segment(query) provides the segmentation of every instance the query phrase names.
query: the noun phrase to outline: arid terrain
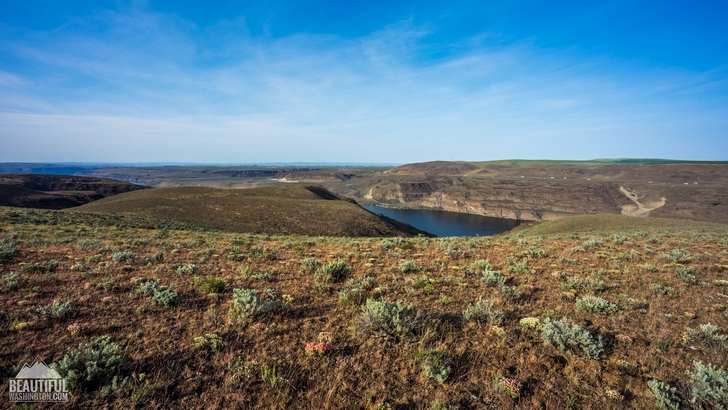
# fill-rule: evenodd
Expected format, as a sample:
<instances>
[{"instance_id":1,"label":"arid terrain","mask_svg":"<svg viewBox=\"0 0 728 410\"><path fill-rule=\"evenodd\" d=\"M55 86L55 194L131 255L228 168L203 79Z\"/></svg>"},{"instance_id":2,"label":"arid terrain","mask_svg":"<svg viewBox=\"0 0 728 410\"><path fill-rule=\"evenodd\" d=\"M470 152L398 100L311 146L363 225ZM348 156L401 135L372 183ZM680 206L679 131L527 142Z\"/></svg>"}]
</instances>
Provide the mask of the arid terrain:
<instances>
[{"instance_id":1,"label":"arid terrain","mask_svg":"<svg viewBox=\"0 0 728 410\"><path fill-rule=\"evenodd\" d=\"M639 216L651 216L728 223L728 164L650 160L640 162L590 161L575 162L557 161L432 162L406 165L371 175L353 179L346 183L323 183L327 188L365 204L374 203L396 207L427 208L528 221L550 220L580 214L625 214Z\"/></svg>"},{"instance_id":2,"label":"arid terrain","mask_svg":"<svg viewBox=\"0 0 728 410\"><path fill-rule=\"evenodd\" d=\"M260 177L241 170L215 170L221 179L200 176L199 168L178 169L186 177L157 184L188 186L148 189L94 179L47 175L3 176L8 187L64 197L84 194L92 203L64 210L30 209L44 202L27 201L16 207L0 207L0 363L4 368L1 390L24 363L41 356L68 381L72 408L233 408L502 409L604 408L719 409L728 403L728 252L728 226L689 219L725 222L723 164L622 164L446 163L437 162L384 169L288 171ZM355 201L403 207L425 207L532 220L501 236L468 238L432 238L409 226L363 210ZM273 185L250 189L199 188L202 182L219 187ZM657 218L665 214L683 219Z\"/></svg>"},{"instance_id":3,"label":"arid terrain","mask_svg":"<svg viewBox=\"0 0 728 410\"><path fill-rule=\"evenodd\" d=\"M54 209L63 209L82 205L105 197L147 188L142 186L116 180L75 176L36 174L0 174L0 206L9 206L29 208Z\"/></svg>"},{"instance_id":4,"label":"arid terrain","mask_svg":"<svg viewBox=\"0 0 728 410\"><path fill-rule=\"evenodd\" d=\"M194 225L204 228L231 232L281 234L288 234L369 237L430 235L408 225L365 210L351 200L344 199L322 188L297 184L245 189L223 189L200 187L157 188L109 197L74 209L81 212L107 212L139 215Z\"/></svg>"},{"instance_id":5,"label":"arid terrain","mask_svg":"<svg viewBox=\"0 0 728 410\"><path fill-rule=\"evenodd\" d=\"M723 225L627 216L585 216L523 226L506 235L482 238L354 238L202 232L140 216L11 208L0 208L0 252L1 286L0 362L5 369L0 384L6 390L7 377L38 355L70 380L72 408L176 408L555 409L655 408L658 399L675 406L717 408L725 399L728 327L728 229Z\"/></svg>"},{"instance_id":6,"label":"arid terrain","mask_svg":"<svg viewBox=\"0 0 728 410\"><path fill-rule=\"evenodd\" d=\"M72 172L78 175L115 179L154 187L201 186L220 188L246 188L296 183L322 186L340 196L353 199L363 205L376 205L405 208L425 208L528 221L540 221L585 214L621 214L728 223L728 163L722 162L636 159L631 160L557 161L525 161L455 162L437 161L404 165L396 168L375 167L297 166L142 166L138 167L102 166L72 167L48 164L0 164L0 172Z\"/></svg>"}]
</instances>

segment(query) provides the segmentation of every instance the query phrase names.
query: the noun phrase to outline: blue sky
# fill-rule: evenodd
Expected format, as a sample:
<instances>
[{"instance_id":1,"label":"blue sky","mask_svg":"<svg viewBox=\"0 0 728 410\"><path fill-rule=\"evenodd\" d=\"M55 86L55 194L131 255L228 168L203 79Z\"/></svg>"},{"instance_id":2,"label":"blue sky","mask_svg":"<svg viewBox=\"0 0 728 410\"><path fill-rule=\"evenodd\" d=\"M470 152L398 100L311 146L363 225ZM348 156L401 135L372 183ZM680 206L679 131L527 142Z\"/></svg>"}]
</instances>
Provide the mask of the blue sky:
<instances>
[{"instance_id":1,"label":"blue sky","mask_svg":"<svg viewBox=\"0 0 728 410\"><path fill-rule=\"evenodd\" d=\"M0 161L46 161L250 163L291 161L401 163L434 160L551 159L578 159L635 157L728 160L728 4L724 1L399 1L161 1L45 1L0 2Z\"/></svg>"}]
</instances>

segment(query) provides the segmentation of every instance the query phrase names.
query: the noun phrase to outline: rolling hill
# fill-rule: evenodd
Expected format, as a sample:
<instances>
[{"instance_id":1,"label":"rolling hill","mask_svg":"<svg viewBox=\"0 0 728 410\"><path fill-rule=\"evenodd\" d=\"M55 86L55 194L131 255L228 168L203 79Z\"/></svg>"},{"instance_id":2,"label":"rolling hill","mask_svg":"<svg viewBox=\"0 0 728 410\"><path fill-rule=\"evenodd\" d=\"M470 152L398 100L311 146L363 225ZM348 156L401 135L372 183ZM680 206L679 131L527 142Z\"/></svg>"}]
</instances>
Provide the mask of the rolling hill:
<instances>
[{"instance_id":1,"label":"rolling hill","mask_svg":"<svg viewBox=\"0 0 728 410\"><path fill-rule=\"evenodd\" d=\"M509 232L510 235L537 236L542 235L586 235L594 233L615 235L629 232L633 234L648 232L656 232L660 235L673 235L686 232L716 233L720 234L725 233L727 228L724 224L664 218L638 218L622 215L597 214L599 215L580 215L549 221L524 223Z\"/></svg>"},{"instance_id":2,"label":"rolling hill","mask_svg":"<svg viewBox=\"0 0 728 410\"><path fill-rule=\"evenodd\" d=\"M93 202L75 209L84 212L122 213L142 215L226 231L255 233L345 236L415 236L419 234L427 234L408 225L367 211L359 206L352 200L346 200L322 188L299 185L282 185L280 186L239 190L192 187L159 188L123 194Z\"/></svg>"}]
</instances>

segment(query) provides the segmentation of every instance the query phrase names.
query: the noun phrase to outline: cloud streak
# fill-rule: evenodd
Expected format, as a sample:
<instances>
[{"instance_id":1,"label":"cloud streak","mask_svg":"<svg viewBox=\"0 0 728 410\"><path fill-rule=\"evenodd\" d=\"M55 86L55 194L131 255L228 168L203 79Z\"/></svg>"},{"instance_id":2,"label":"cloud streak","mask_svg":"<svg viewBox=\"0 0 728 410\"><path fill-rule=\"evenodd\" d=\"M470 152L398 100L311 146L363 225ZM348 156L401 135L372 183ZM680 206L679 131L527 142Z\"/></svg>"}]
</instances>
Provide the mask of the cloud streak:
<instances>
[{"instance_id":1,"label":"cloud streak","mask_svg":"<svg viewBox=\"0 0 728 410\"><path fill-rule=\"evenodd\" d=\"M104 11L49 32L26 31L0 37L3 61L16 61L0 65L0 161L153 161L242 162L298 161L405 162L452 158L474 160L506 158L590 158L610 156L657 156L706 159L718 151L699 147L703 144L723 144L728 125L726 70L702 72L656 68L608 57L585 56L576 51L537 48L530 41L490 42L491 32L450 43L430 42L438 27L404 20L359 37L298 33L277 38L251 35L244 17L205 27L140 6L126 11Z\"/></svg>"}]
</instances>

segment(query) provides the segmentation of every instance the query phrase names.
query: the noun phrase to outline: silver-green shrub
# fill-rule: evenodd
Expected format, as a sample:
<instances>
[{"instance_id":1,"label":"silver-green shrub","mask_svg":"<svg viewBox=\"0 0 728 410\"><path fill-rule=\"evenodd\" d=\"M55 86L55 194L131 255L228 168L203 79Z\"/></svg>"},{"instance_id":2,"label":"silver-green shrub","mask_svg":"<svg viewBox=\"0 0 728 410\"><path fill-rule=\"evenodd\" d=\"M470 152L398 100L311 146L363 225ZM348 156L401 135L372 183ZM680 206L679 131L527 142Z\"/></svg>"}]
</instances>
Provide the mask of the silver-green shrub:
<instances>
[{"instance_id":1,"label":"silver-green shrub","mask_svg":"<svg viewBox=\"0 0 728 410\"><path fill-rule=\"evenodd\" d=\"M400 265L399 270L403 273L419 272L425 269L423 267L412 260L406 260L408 261L403 261Z\"/></svg>"},{"instance_id":2,"label":"silver-green shrub","mask_svg":"<svg viewBox=\"0 0 728 410\"><path fill-rule=\"evenodd\" d=\"M678 410L681 402L680 398L676 393L676 388L665 384L662 382L654 379L648 381L648 386L652 395L655 399L656 406L663 410Z\"/></svg>"},{"instance_id":3,"label":"silver-green shrub","mask_svg":"<svg viewBox=\"0 0 728 410\"><path fill-rule=\"evenodd\" d=\"M490 323L496 325L501 325L504 321L505 317L504 313L493 308L493 304L494 303L480 297L478 301L475 305L469 304L465 311L463 311L462 316L465 321L473 321L480 326Z\"/></svg>"},{"instance_id":4,"label":"silver-green shrub","mask_svg":"<svg viewBox=\"0 0 728 410\"><path fill-rule=\"evenodd\" d=\"M196 273L198 269L196 265L194 264L188 264L186 265L178 266L175 272L180 275L186 274L187 275L192 275Z\"/></svg>"},{"instance_id":5,"label":"silver-green shrub","mask_svg":"<svg viewBox=\"0 0 728 410\"><path fill-rule=\"evenodd\" d=\"M522 297L522 292L515 288L516 287L506 285L502 285L500 288L500 294L504 299L513 301L518 300Z\"/></svg>"},{"instance_id":6,"label":"silver-green shrub","mask_svg":"<svg viewBox=\"0 0 728 410\"><path fill-rule=\"evenodd\" d=\"M179 303L179 296L177 292L173 291L173 287L162 286L154 290L154 293L152 299L154 301L158 304L165 307L177 306Z\"/></svg>"},{"instance_id":7,"label":"silver-green shrub","mask_svg":"<svg viewBox=\"0 0 728 410\"><path fill-rule=\"evenodd\" d=\"M0 261L10 261L15 257L20 254L19 249L15 248L12 243L8 243L0 245Z\"/></svg>"},{"instance_id":8,"label":"silver-green shrub","mask_svg":"<svg viewBox=\"0 0 728 410\"><path fill-rule=\"evenodd\" d=\"M100 385L113 373L118 370L123 363L122 355L118 346L110 341L109 336L95 338L91 344L79 344L77 348L73 349L69 349L68 353L57 363L51 365L66 381L69 389L73 389L77 386L83 384L89 387L94 387Z\"/></svg>"},{"instance_id":9,"label":"silver-green shrub","mask_svg":"<svg viewBox=\"0 0 728 410\"><path fill-rule=\"evenodd\" d=\"M162 263L164 260L164 252L160 250L161 251L159 251L152 255L151 260L156 263Z\"/></svg>"},{"instance_id":10,"label":"silver-green shrub","mask_svg":"<svg viewBox=\"0 0 728 410\"><path fill-rule=\"evenodd\" d=\"M72 315L78 310L68 301L63 302L59 301L54 301L47 307L39 307L38 312L43 316L49 316L58 319L63 319Z\"/></svg>"},{"instance_id":11,"label":"silver-green shrub","mask_svg":"<svg viewBox=\"0 0 728 410\"><path fill-rule=\"evenodd\" d=\"M699 269L691 266L689 267L680 266L676 268L676 276L683 281L686 285L695 285L699 283L701 277Z\"/></svg>"},{"instance_id":12,"label":"silver-green shrub","mask_svg":"<svg viewBox=\"0 0 728 410\"><path fill-rule=\"evenodd\" d=\"M331 280L338 282L344 279L351 272L351 268L342 260L337 260L326 264L319 267L316 271L315 276L318 282L325 283Z\"/></svg>"},{"instance_id":13,"label":"silver-green shrub","mask_svg":"<svg viewBox=\"0 0 728 410\"><path fill-rule=\"evenodd\" d=\"M448 353L436 350L426 350L428 351L420 352L415 354L416 358L420 361L423 373L428 378L433 379L442 384L447 380L452 369L452 359Z\"/></svg>"},{"instance_id":14,"label":"silver-green shrub","mask_svg":"<svg viewBox=\"0 0 728 410\"><path fill-rule=\"evenodd\" d=\"M585 250L589 250L589 249L598 247L602 247L604 246L604 242L598 239L593 238L583 243L581 247Z\"/></svg>"},{"instance_id":15,"label":"silver-green shrub","mask_svg":"<svg viewBox=\"0 0 728 410\"><path fill-rule=\"evenodd\" d=\"M548 318L544 320L541 335L543 341L548 345L556 347L564 354L572 354L572 350L579 349L590 359L598 359L603 352L603 345L601 335L595 340L588 331L575 324L570 324L566 318L556 321L552 321Z\"/></svg>"},{"instance_id":16,"label":"silver-green shrub","mask_svg":"<svg viewBox=\"0 0 728 410\"><path fill-rule=\"evenodd\" d=\"M115 262L130 263L134 261L136 257L136 254L132 252L128 251L115 251L112 255L112 260Z\"/></svg>"},{"instance_id":17,"label":"silver-green shrub","mask_svg":"<svg viewBox=\"0 0 728 410\"><path fill-rule=\"evenodd\" d=\"M256 291L252 289L241 289L237 288L233 290L233 306L229 311L229 315L234 321L239 322L245 321L249 317L253 316L259 310L260 301Z\"/></svg>"},{"instance_id":18,"label":"silver-green shrub","mask_svg":"<svg viewBox=\"0 0 728 410\"><path fill-rule=\"evenodd\" d=\"M605 289L604 281L602 280L588 278L576 277L571 277L567 279L567 283L575 289L580 290L584 290L601 291Z\"/></svg>"},{"instance_id":19,"label":"silver-green shrub","mask_svg":"<svg viewBox=\"0 0 728 410\"><path fill-rule=\"evenodd\" d=\"M666 295L671 297L677 295L677 293L674 288L660 284L650 284L650 289L653 293L658 294Z\"/></svg>"},{"instance_id":20,"label":"silver-green shrub","mask_svg":"<svg viewBox=\"0 0 728 410\"><path fill-rule=\"evenodd\" d=\"M2 278L5 283L5 288L8 290L12 290L16 289L25 281L24 277L13 272L2 276Z\"/></svg>"},{"instance_id":21,"label":"silver-green shrub","mask_svg":"<svg viewBox=\"0 0 728 410\"><path fill-rule=\"evenodd\" d=\"M478 260L473 262L470 266L470 270L475 271L473 272L482 271L489 271L493 269L493 265L487 260Z\"/></svg>"},{"instance_id":22,"label":"silver-green shrub","mask_svg":"<svg viewBox=\"0 0 728 410\"><path fill-rule=\"evenodd\" d=\"M693 340L697 340L711 342L724 342L728 340L728 336L724 334L720 333L718 327L710 323L705 324L701 324L698 329L687 328L687 343Z\"/></svg>"},{"instance_id":23,"label":"silver-green shrub","mask_svg":"<svg viewBox=\"0 0 728 410\"><path fill-rule=\"evenodd\" d=\"M498 271L485 270L482 274L481 283L486 286L491 287L499 287L505 284L506 280L507 280L505 276L500 273L502 272Z\"/></svg>"},{"instance_id":24,"label":"silver-green shrub","mask_svg":"<svg viewBox=\"0 0 728 410\"><path fill-rule=\"evenodd\" d=\"M718 410L725 410L728 405L728 374L726 371L716 368L713 364L703 365L702 362L694 361L694 370L686 372L690 375L691 393L691 404L697 404L701 410L707 405L711 408Z\"/></svg>"},{"instance_id":25,"label":"silver-green shrub","mask_svg":"<svg viewBox=\"0 0 728 410\"><path fill-rule=\"evenodd\" d=\"M302 270L304 272L313 273L322 265L321 262L316 259L311 257L308 257L301 260Z\"/></svg>"},{"instance_id":26,"label":"silver-green shrub","mask_svg":"<svg viewBox=\"0 0 728 410\"><path fill-rule=\"evenodd\" d=\"M607 301L601 298L594 296L585 296L585 297L577 299L576 303L576 307L581 310L592 313L603 315L608 315L613 314L619 311L619 306L613 303Z\"/></svg>"},{"instance_id":27,"label":"silver-green shrub","mask_svg":"<svg viewBox=\"0 0 728 410\"><path fill-rule=\"evenodd\" d=\"M688 251L680 249L675 249L666 254L662 254L657 257L663 262L678 263L686 263L692 261L692 255Z\"/></svg>"},{"instance_id":28,"label":"silver-green shrub","mask_svg":"<svg viewBox=\"0 0 728 410\"><path fill-rule=\"evenodd\" d=\"M366 303L358 319L357 328L360 332L368 336L375 337L398 340L407 335L415 335L421 324L422 320L420 313L409 304L398 300L394 302L390 302L386 300L367 299Z\"/></svg>"}]
</instances>

